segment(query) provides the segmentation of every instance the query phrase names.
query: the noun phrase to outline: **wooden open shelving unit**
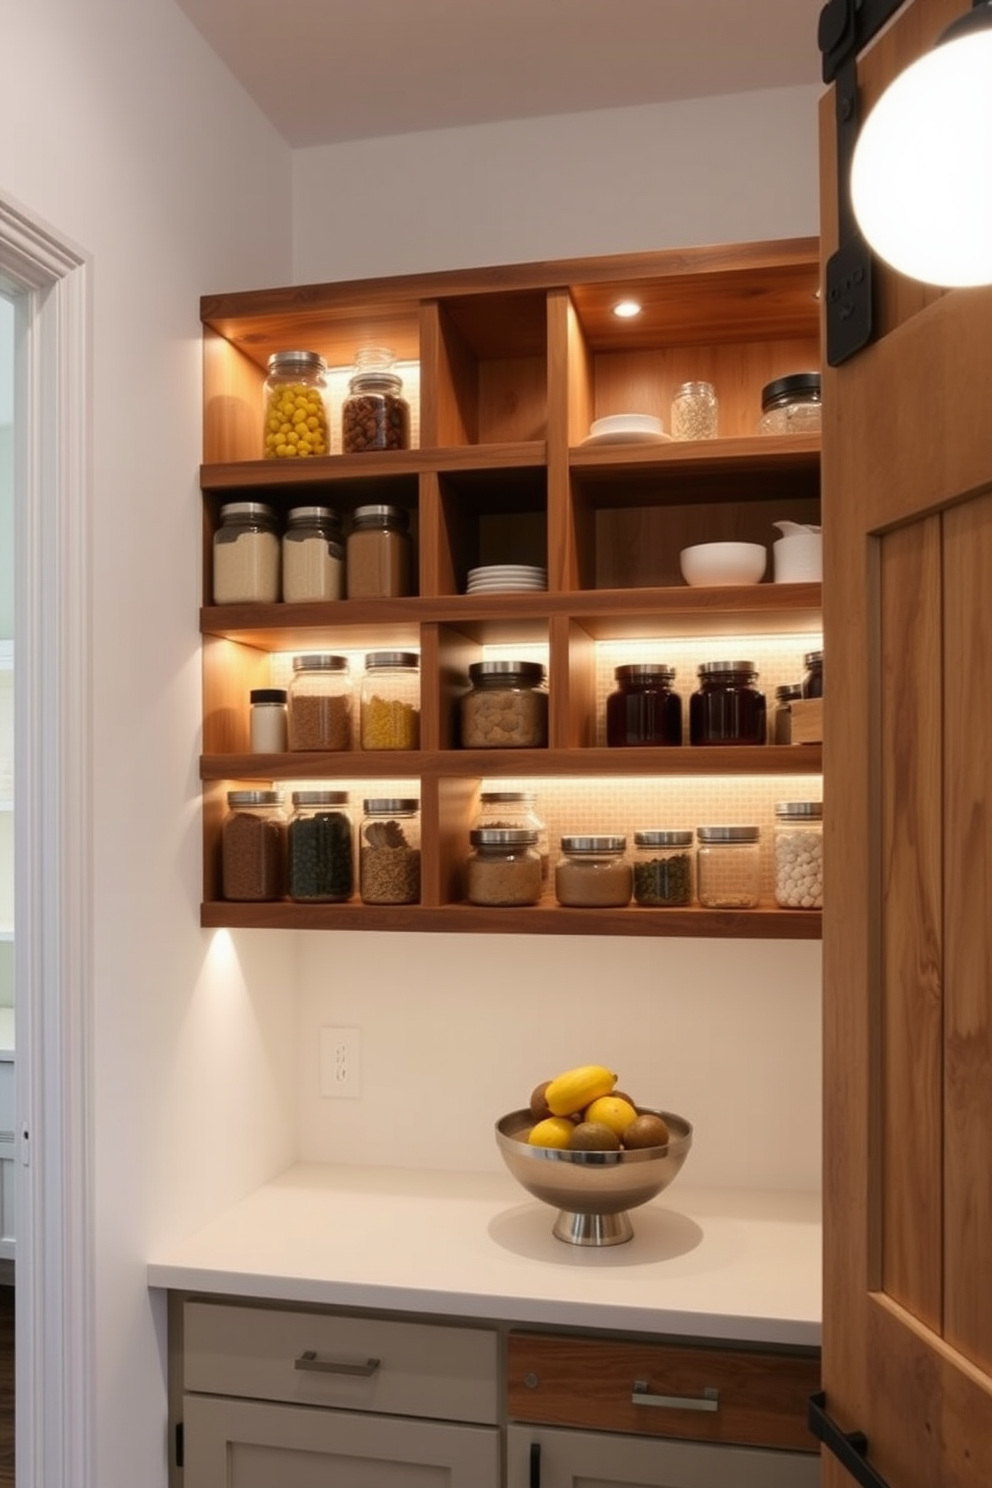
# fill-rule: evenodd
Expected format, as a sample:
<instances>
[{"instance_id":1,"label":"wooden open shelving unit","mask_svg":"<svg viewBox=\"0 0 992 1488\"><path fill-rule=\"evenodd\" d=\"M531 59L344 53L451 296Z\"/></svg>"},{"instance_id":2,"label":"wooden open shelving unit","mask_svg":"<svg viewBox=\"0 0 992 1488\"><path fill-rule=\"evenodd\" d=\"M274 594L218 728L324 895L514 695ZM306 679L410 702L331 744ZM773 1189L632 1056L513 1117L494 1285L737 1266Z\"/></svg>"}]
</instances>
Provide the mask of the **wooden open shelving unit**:
<instances>
[{"instance_id":1,"label":"wooden open shelving unit","mask_svg":"<svg viewBox=\"0 0 992 1488\"><path fill-rule=\"evenodd\" d=\"M567 910L548 903L527 910L481 909L464 904L462 886L469 831L482 779L816 774L822 769L819 746L712 749L608 749L598 746L593 654L599 641L788 634L799 644L822 628L819 584L690 589L681 582L677 554L688 543L729 537L768 542L772 520L819 521L819 443L816 439L755 436L762 385L785 372L819 366L818 243L807 239L209 296L204 298L203 637L204 926L814 938L820 934L820 914L765 906L753 911ZM219 836L229 787L301 779L390 779L419 778L422 809L422 905L388 909L362 905L234 904L219 899ZM360 503L386 501L409 509L417 552L417 596L379 602L213 606L211 542L223 501L262 498L280 510L318 499L346 514ZM412 647L421 653L421 746L416 753L255 756L248 750L248 690L268 684L270 652ZM289 462L260 460L262 383L269 353L292 346L320 351L331 367L348 368L359 345L376 342L419 366L419 445L415 449ZM468 751L457 746L456 716L469 665L489 644L546 647L550 696L548 749ZM707 443L589 446L582 443L594 418L631 410L668 415L672 394L687 377L712 380L719 395L721 438ZM464 595L468 568L504 560L547 566L548 593ZM611 307L620 298L638 298L644 308L636 321L618 321Z\"/></svg>"}]
</instances>

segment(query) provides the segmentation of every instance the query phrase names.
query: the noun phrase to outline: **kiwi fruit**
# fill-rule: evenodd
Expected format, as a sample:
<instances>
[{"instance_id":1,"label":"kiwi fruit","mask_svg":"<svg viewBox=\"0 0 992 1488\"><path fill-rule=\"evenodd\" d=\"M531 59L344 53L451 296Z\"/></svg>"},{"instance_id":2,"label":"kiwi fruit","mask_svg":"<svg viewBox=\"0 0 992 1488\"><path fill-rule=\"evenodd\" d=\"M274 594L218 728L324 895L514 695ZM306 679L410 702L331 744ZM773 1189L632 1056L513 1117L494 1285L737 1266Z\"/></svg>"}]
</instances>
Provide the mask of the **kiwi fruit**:
<instances>
[{"instance_id":1,"label":"kiwi fruit","mask_svg":"<svg viewBox=\"0 0 992 1488\"><path fill-rule=\"evenodd\" d=\"M623 1131L621 1135L622 1145L627 1149L639 1149L667 1145L670 1136L669 1129L663 1117L655 1113L642 1112Z\"/></svg>"},{"instance_id":2,"label":"kiwi fruit","mask_svg":"<svg viewBox=\"0 0 992 1488\"><path fill-rule=\"evenodd\" d=\"M576 1125L571 1136L570 1149L580 1151L612 1151L620 1149L620 1139L604 1122L588 1121Z\"/></svg>"},{"instance_id":3,"label":"kiwi fruit","mask_svg":"<svg viewBox=\"0 0 992 1488\"><path fill-rule=\"evenodd\" d=\"M530 1097L529 1106L530 1113L534 1121L538 1122L549 1118L552 1114L545 1098L547 1089L552 1081L548 1080L540 1083L534 1089Z\"/></svg>"}]
</instances>

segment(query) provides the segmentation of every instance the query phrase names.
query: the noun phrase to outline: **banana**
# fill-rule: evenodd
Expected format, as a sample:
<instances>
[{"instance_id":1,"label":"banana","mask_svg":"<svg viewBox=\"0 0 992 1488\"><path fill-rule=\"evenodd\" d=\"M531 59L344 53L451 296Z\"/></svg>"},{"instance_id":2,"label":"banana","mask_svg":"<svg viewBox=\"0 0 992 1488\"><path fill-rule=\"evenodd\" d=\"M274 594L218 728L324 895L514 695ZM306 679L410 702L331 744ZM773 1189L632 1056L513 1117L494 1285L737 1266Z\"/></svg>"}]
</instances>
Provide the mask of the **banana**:
<instances>
[{"instance_id":1,"label":"banana","mask_svg":"<svg viewBox=\"0 0 992 1488\"><path fill-rule=\"evenodd\" d=\"M581 1111L594 1100L612 1092L618 1076L601 1065L583 1065L564 1072L550 1082L545 1092L545 1101L554 1116L567 1116Z\"/></svg>"}]
</instances>

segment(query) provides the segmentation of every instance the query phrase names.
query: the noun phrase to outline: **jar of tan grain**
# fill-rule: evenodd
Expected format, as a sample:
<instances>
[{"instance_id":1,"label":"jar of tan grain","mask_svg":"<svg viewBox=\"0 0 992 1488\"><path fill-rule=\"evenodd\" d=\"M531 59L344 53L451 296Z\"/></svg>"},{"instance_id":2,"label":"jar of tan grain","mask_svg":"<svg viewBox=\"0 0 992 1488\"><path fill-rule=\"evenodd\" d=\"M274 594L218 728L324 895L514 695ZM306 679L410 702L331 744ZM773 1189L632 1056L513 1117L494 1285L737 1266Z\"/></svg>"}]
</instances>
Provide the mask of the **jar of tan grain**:
<instances>
[{"instance_id":1,"label":"jar of tan grain","mask_svg":"<svg viewBox=\"0 0 992 1488\"><path fill-rule=\"evenodd\" d=\"M471 904L489 907L516 907L538 904L541 892L541 862L537 847L538 835L536 831L521 828L474 828L469 835L472 850L467 861L466 880L467 898Z\"/></svg>"},{"instance_id":2,"label":"jar of tan grain","mask_svg":"<svg viewBox=\"0 0 992 1488\"><path fill-rule=\"evenodd\" d=\"M555 892L558 903L566 907L622 907L630 903L633 887L632 869L626 854L626 837L613 835L573 835L560 838L561 856L555 868Z\"/></svg>"},{"instance_id":3,"label":"jar of tan grain","mask_svg":"<svg viewBox=\"0 0 992 1488\"><path fill-rule=\"evenodd\" d=\"M403 508L382 503L355 508L346 545L346 592L349 599L380 599L407 596L413 592L413 564L408 512Z\"/></svg>"}]
</instances>

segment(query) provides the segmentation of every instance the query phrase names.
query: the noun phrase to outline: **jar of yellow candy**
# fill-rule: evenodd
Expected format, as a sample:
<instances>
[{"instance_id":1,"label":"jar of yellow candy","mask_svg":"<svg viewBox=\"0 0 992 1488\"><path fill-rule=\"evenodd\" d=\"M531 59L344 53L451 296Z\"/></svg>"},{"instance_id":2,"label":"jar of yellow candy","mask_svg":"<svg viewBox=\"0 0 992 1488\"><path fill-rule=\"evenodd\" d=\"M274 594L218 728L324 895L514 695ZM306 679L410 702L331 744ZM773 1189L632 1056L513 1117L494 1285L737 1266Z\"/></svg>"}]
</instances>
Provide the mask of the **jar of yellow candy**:
<instances>
[{"instance_id":1,"label":"jar of yellow candy","mask_svg":"<svg viewBox=\"0 0 992 1488\"><path fill-rule=\"evenodd\" d=\"M321 355L311 351L290 350L273 353L267 363L268 374L264 386L264 433L263 454L265 458L300 458L326 455L330 453L326 399L326 363Z\"/></svg>"}]
</instances>

